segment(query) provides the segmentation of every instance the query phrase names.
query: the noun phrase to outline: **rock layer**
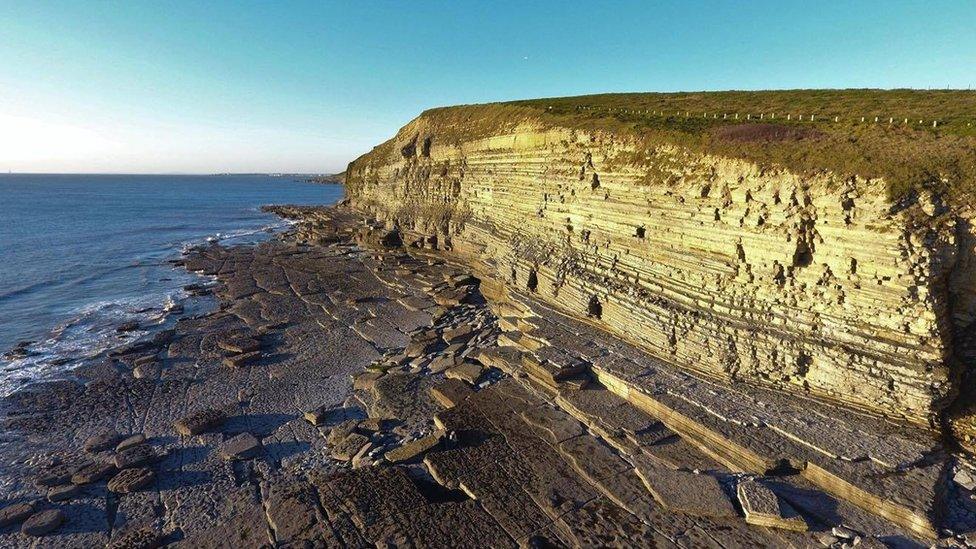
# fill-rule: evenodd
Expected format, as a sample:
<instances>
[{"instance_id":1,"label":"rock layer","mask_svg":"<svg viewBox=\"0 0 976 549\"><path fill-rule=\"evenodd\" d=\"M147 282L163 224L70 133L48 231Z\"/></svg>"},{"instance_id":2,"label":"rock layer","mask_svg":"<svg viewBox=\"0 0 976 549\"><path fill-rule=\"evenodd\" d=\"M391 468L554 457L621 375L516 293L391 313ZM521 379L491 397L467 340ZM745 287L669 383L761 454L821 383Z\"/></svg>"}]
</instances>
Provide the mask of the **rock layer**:
<instances>
[{"instance_id":1,"label":"rock layer","mask_svg":"<svg viewBox=\"0 0 976 549\"><path fill-rule=\"evenodd\" d=\"M886 196L884 181L827 172L801 175L774 167L687 151L674 144L644 150L631 138L611 133L536 126L514 118L497 125L498 130L469 138L423 114L385 143L350 164L347 174L348 197L355 208L391 227L399 227L409 245L450 250L481 270L578 318L584 318L674 364L712 376L812 396L923 425L935 425L959 391L964 358L954 353L954 339L971 329L976 313L976 266L971 208L946 205L935 192L919 192L894 205Z\"/></svg>"}]
</instances>

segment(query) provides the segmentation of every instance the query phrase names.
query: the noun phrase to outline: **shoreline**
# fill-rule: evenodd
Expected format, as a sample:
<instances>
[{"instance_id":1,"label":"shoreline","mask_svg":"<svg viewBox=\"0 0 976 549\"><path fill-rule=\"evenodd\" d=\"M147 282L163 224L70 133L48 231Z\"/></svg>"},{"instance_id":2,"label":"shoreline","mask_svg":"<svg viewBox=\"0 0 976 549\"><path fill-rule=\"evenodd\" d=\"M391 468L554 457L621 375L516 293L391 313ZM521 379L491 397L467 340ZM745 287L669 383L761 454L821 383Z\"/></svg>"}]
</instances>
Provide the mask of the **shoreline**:
<instances>
[{"instance_id":1,"label":"shoreline","mask_svg":"<svg viewBox=\"0 0 976 549\"><path fill-rule=\"evenodd\" d=\"M404 248L400 233L369 224L342 203L333 207L270 207L265 210L300 221L272 240L251 246L210 246L193 250L182 260L188 270L216 277L214 311L180 320L173 329L84 364L75 371L84 382L50 381L3 399L5 434L0 441L0 511L31 501L35 510L60 510L65 522L41 542L61 546L138 546L139 540L198 546L320 543L330 546L566 545L617 544L702 545L735 538L744 545L808 546L829 535L840 544L849 530L862 539L915 546L925 537L815 488L798 474L749 475L671 420L655 417L623 396L603 362L585 365L573 354L581 344L609 350L622 367L647 359L629 346L564 319L517 295L500 301L498 282L479 278L436 249ZM755 480L790 501L799 511L778 523L802 531L755 527L744 521L738 488ZM151 480L127 493L108 490L119 469L146 471ZM141 464L118 463L122 438L143 435ZM0 546L35 546L17 523L0 528ZM688 395L720 390L685 376ZM702 487L695 501L675 501L689 485ZM829 516L810 511L818 505L832 508ZM769 396L770 405L787 405Z\"/></svg>"}]
</instances>

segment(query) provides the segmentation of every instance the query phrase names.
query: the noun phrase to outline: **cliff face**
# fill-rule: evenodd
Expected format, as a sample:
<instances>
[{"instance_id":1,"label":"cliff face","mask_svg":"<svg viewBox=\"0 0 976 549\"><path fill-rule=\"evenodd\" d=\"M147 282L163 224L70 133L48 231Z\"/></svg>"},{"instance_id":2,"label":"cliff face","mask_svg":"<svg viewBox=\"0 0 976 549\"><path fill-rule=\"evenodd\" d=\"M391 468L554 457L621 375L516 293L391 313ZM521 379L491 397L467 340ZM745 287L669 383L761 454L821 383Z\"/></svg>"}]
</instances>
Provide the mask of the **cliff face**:
<instances>
[{"instance_id":1,"label":"cliff face","mask_svg":"<svg viewBox=\"0 0 976 549\"><path fill-rule=\"evenodd\" d=\"M804 175L663 144L647 150L630 137L609 132L542 126L518 120L486 135L460 140L453 129L422 115L401 130L396 137L350 164L347 174L348 195L354 208L401 228L417 246L437 246L488 269L514 289L531 294L569 315L583 317L677 365L716 376L814 396L921 424L933 423L959 392L963 361L953 344L971 330L976 318L976 254L972 210L945 204L936 193L920 192L893 204L886 196L884 181L824 173Z\"/></svg>"}]
</instances>

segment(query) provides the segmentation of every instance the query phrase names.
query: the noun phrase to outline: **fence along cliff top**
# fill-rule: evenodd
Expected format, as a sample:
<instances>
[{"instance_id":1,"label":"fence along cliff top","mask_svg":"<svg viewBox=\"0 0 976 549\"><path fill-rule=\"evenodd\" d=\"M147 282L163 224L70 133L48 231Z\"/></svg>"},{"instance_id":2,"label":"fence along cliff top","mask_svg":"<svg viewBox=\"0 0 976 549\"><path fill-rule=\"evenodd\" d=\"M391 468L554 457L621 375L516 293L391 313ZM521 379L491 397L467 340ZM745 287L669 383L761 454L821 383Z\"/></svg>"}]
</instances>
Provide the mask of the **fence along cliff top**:
<instances>
[{"instance_id":1,"label":"fence along cliff top","mask_svg":"<svg viewBox=\"0 0 976 549\"><path fill-rule=\"evenodd\" d=\"M750 160L766 168L786 168L803 174L827 170L843 175L885 179L892 202L923 186L946 194L951 201L972 202L976 196L976 90L791 90L750 92L745 91L609 94L519 101L431 109L422 114L442 130L433 139L446 143L513 131L522 122L609 132L635 140L649 150L661 144L675 144L695 151ZM761 130L738 128L747 124L767 126Z\"/></svg>"}]
</instances>

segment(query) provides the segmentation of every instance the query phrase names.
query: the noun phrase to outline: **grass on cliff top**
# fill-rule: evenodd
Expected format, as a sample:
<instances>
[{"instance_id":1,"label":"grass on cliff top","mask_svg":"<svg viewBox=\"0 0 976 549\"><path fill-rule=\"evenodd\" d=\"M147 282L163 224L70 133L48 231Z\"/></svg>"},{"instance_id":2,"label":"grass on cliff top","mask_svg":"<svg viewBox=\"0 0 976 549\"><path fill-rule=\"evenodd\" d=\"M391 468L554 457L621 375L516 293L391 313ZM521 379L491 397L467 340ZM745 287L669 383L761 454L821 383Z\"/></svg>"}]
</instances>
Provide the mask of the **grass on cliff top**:
<instances>
[{"instance_id":1,"label":"grass on cliff top","mask_svg":"<svg viewBox=\"0 0 976 549\"><path fill-rule=\"evenodd\" d=\"M525 122L618 133L635 137L649 148L666 142L708 153L746 159L764 166L779 166L803 173L829 170L839 174L886 179L891 200L897 200L920 186L947 193L952 200L976 204L976 92L959 90L788 90L752 92L625 93L542 99L432 109L423 114L440 129L436 139L470 139L503 132Z\"/></svg>"}]
</instances>

